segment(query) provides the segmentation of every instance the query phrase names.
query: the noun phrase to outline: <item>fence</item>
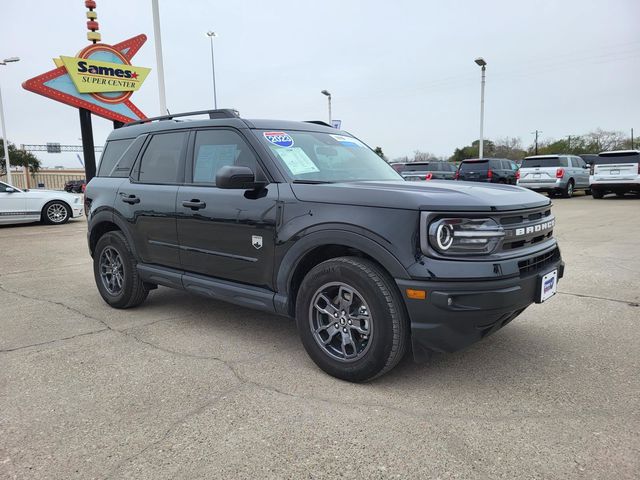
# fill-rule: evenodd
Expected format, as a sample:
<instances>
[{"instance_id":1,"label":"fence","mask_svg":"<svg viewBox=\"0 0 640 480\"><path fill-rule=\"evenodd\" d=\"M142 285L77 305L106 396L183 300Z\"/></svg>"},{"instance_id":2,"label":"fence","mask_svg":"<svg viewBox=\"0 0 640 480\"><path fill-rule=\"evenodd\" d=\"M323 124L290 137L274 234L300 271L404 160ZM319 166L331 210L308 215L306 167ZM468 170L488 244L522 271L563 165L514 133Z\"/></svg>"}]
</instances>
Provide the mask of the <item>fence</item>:
<instances>
[{"instance_id":1,"label":"fence","mask_svg":"<svg viewBox=\"0 0 640 480\"><path fill-rule=\"evenodd\" d=\"M54 190L62 190L66 182L70 180L81 180L85 179L85 171L82 169L73 169L55 170L41 170L34 174L29 174L29 187L34 189L39 188ZM22 189L26 188L26 179L23 171L12 171L12 180L13 186ZM7 182L6 175L0 175L0 182Z\"/></svg>"}]
</instances>

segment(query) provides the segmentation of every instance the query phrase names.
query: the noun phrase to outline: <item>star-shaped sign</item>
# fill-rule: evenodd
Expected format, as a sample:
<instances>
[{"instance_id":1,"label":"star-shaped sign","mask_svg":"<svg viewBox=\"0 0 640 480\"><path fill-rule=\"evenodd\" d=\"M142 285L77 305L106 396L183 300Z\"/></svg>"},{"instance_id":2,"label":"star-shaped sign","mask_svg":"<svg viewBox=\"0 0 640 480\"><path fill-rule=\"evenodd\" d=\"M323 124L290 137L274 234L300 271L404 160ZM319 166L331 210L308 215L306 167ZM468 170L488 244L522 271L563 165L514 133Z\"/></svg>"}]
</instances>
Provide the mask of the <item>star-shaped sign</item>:
<instances>
[{"instance_id":1,"label":"star-shaped sign","mask_svg":"<svg viewBox=\"0 0 640 480\"><path fill-rule=\"evenodd\" d=\"M28 80L22 84L25 89L66 104L79 108L83 108L105 118L125 123L146 118L143 112L138 109L129 99L133 91L93 93L79 93L66 67L62 65L55 69ZM147 40L146 35L142 34L114 45L93 44L86 47L77 55L77 59L95 60L97 64L103 65L107 62L121 64L123 68L115 72L119 75L113 81L126 82L120 73L131 65L131 59ZM105 81L110 81L107 76L115 69L111 68L104 75ZM135 71L130 74L130 78L137 81L138 75Z\"/></svg>"}]
</instances>

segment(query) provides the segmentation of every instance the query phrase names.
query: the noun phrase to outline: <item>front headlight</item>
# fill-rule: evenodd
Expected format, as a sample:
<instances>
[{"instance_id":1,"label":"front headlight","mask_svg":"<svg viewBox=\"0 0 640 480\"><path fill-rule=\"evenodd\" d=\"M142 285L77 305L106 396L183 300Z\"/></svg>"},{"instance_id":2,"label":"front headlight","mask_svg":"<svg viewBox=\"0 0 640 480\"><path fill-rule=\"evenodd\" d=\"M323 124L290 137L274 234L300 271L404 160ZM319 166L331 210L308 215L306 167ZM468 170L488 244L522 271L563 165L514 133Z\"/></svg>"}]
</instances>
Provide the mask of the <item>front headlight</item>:
<instances>
[{"instance_id":1,"label":"front headlight","mask_svg":"<svg viewBox=\"0 0 640 480\"><path fill-rule=\"evenodd\" d=\"M430 246L439 253L447 255L458 255L489 254L494 251L505 234L503 229L497 222L490 218L442 218L431 222L428 227L428 237Z\"/></svg>"}]
</instances>

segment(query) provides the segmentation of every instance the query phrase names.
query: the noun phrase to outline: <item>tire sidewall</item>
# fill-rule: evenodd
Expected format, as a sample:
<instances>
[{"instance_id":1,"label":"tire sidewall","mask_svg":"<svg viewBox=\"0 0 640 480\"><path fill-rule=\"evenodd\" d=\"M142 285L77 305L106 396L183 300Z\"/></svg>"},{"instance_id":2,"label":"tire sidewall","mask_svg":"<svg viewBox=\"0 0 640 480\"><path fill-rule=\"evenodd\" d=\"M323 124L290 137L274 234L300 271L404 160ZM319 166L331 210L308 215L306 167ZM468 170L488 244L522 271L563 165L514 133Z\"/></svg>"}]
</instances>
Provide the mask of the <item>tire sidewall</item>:
<instances>
[{"instance_id":1,"label":"tire sidewall","mask_svg":"<svg viewBox=\"0 0 640 480\"><path fill-rule=\"evenodd\" d=\"M114 307L121 308L125 306L132 294L133 287L134 270L135 266L133 261L133 257L123 236L117 232L108 232L100 238L96 246L94 256L94 275L96 284L100 294L105 301L110 305ZM110 247L116 250L120 256L122 260L124 275L124 287L118 295L111 294L104 286L100 275L100 260L102 253L106 247Z\"/></svg>"},{"instance_id":2,"label":"tire sidewall","mask_svg":"<svg viewBox=\"0 0 640 480\"><path fill-rule=\"evenodd\" d=\"M302 342L308 354L317 365L331 375L348 381L364 381L373 377L384 368L391 353L395 333L392 318L393 313L385 300L385 296L377 284L358 267L347 262L327 261L313 268L306 276L299 290L296 303L296 322ZM370 310L373 333L371 337L371 343L368 350L363 357L352 362L342 362L331 357L318 345L311 330L309 315L310 306L314 296L318 289L324 285L336 281L340 281L354 288L362 295Z\"/></svg>"}]
</instances>

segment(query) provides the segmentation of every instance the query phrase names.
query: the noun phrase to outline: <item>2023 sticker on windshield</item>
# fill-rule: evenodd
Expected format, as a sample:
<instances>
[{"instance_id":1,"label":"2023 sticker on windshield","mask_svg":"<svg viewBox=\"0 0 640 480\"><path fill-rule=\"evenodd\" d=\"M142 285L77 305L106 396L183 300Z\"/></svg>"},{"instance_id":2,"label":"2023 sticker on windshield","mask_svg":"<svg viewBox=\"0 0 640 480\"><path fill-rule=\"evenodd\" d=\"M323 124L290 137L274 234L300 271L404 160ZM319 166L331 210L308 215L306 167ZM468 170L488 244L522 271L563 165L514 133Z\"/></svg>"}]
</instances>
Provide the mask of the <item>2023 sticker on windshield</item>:
<instances>
[{"instance_id":1,"label":"2023 sticker on windshield","mask_svg":"<svg viewBox=\"0 0 640 480\"><path fill-rule=\"evenodd\" d=\"M294 143L293 139L290 135L285 132L274 131L263 132L264 138L272 144L282 147L292 147Z\"/></svg>"}]
</instances>

